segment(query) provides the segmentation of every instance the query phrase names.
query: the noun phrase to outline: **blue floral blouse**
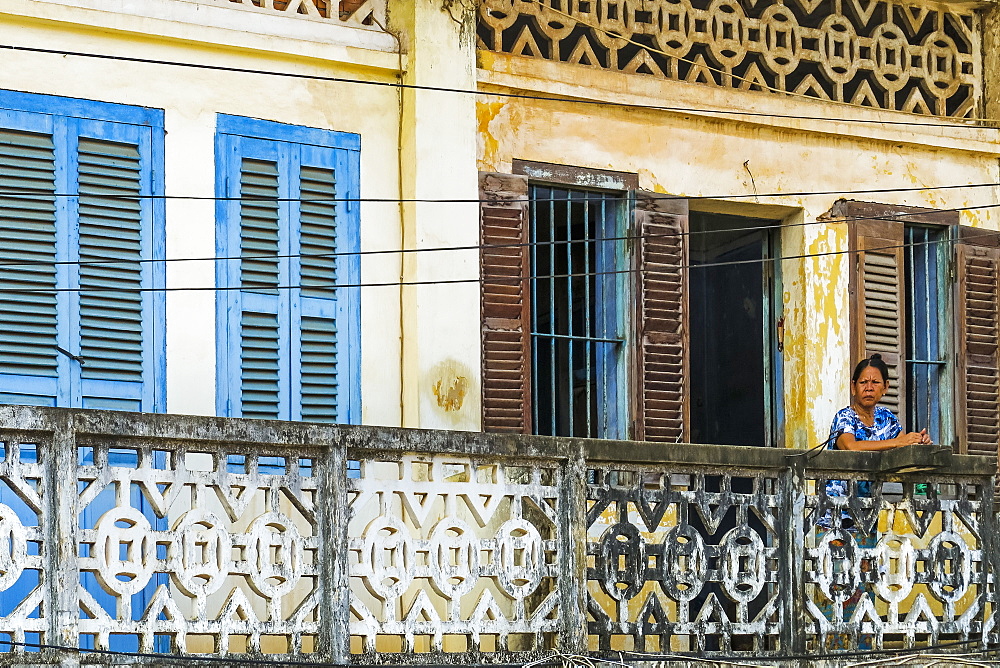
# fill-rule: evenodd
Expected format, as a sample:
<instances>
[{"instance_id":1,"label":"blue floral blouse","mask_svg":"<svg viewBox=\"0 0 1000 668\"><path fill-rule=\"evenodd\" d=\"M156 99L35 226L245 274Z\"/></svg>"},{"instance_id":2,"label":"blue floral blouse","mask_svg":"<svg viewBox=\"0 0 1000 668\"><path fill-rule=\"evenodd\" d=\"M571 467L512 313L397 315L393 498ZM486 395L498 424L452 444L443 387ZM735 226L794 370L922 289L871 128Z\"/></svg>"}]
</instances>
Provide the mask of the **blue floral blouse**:
<instances>
[{"instance_id":1,"label":"blue floral blouse","mask_svg":"<svg viewBox=\"0 0 1000 668\"><path fill-rule=\"evenodd\" d=\"M889 440L896 437L902 432L902 428L896 416L889 410L880 406L875 406L873 425L869 426L863 423L859 415L850 406L842 409L835 414L831 427L828 445L828 449L837 449L836 440L841 434L850 433L859 441L876 441ZM827 484L827 496L844 496L848 495L847 482L842 480L830 480ZM859 485L859 494L864 495L870 494L870 484L861 481Z\"/></svg>"}]
</instances>

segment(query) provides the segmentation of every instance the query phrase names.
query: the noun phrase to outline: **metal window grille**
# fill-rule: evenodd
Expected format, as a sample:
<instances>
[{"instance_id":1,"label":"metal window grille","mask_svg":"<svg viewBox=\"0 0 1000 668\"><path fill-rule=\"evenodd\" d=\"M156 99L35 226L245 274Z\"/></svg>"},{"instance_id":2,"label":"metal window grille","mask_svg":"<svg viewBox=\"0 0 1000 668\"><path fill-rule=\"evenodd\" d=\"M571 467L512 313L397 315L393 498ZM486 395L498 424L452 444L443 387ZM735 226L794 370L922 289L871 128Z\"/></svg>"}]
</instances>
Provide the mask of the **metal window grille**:
<instances>
[{"instance_id":1,"label":"metal window grille","mask_svg":"<svg viewBox=\"0 0 1000 668\"><path fill-rule=\"evenodd\" d=\"M533 418L535 434L600 438L623 438L619 412L621 359L625 343L619 307L621 277L613 272L620 268L623 244L618 226L625 200L613 194L539 186L531 186L531 266L532 270L531 315Z\"/></svg>"},{"instance_id":2,"label":"metal window grille","mask_svg":"<svg viewBox=\"0 0 1000 668\"><path fill-rule=\"evenodd\" d=\"M943 314L947 301L943 292L945 288L946 268L942 253L946 230L939 228L907 226L905 230L905 275L907 334L906 351L907 392L906 403L906 424L908 429L917 430L926 427L931 436L937 441L943 440L941 402L944 396L943 385L947 369L946 342L942 324L945 320Z\"/></svg>"}]
</instances>

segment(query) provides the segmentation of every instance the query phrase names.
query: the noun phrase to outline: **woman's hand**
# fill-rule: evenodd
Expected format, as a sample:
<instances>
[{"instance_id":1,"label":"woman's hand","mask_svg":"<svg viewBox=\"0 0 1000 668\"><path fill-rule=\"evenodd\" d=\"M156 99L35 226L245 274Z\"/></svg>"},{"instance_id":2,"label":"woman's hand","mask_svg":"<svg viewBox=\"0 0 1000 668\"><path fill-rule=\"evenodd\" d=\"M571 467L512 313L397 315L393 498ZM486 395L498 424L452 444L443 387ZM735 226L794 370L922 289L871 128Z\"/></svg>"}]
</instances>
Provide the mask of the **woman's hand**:
<instances>
[{"instance_id":1,"label":"woman's hand","mask_svg":"<svg viewBox=\"0 0 1000 668\"><path fill-rule=\"evenodd\" d=\"M923 428L920 432L909 432L892 439L877 441L871 441L857 440L853 434L843 433L838 436L836 443L837 449L857 451L878 451L919 444L929 444L933 441Z\"/></svg>"},{"instance_id":2,"label":"woman's hand","mask_svg":"<svg viewBox=\"0 0 1000 668\"><path fill-rule=\"evenodd\" d=\"M897 447L927 443L929 443L929 438L926 433L926 429L919 432L911 432L902 434L894 439L885 442L895 442Z\"/></svg>"}]
</instances>

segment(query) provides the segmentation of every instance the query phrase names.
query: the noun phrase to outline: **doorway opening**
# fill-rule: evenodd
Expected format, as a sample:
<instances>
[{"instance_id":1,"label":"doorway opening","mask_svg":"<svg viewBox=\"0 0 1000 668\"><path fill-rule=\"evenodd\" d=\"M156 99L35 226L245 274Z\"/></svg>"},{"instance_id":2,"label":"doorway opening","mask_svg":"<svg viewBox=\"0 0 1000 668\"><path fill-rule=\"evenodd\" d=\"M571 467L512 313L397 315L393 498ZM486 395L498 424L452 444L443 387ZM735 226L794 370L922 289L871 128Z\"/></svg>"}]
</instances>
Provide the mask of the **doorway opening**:
<instances>
[{"instance_id":1,"label":"doorway opening","mask_svg":"<svg viewBox=\"0 0 1000 668\"><path fill-rule=\"evenodd\" d=\"M781 310L780 276L774 259L778 257L779 220L692 211L690 215L690 258L689 283L690 305L691 441L697 443L756 446L778 446L780 414L780 355L777 333Z\"/></svg>"}]
</instances>

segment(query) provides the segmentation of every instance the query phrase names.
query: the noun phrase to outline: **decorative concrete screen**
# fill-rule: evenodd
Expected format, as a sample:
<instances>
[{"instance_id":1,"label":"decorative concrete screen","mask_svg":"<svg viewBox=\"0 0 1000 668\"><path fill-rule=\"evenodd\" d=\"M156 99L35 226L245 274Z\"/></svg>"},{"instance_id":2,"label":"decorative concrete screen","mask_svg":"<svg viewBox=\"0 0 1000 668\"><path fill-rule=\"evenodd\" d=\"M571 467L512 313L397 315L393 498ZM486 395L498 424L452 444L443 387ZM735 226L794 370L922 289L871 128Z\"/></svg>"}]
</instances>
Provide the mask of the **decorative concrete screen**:
<instances>
[{"instance_id":1,"label":"decorative concrete screen","mask_svg":"<svg viewBox=\"0 0 1000 668\"><path fill-rule=\"evenodd\" d=\"M782 588L779 583L783 549L781 479L762 475L732 476L732 469L641 467L613 465L589 470L593 484L588 486L588 601L590 649L605 651L627 649L645 652L703 650L775 652L780 646Z\"/></svg>"},{"instance_id":2,"label":"decorative concrete screen","mask_svg":"<svg viewBox=\"0 0 1000 668\"><path fill-rule=\"evenodd\" d=\"M286 16L318 20L330 20L355 27L379 28L386 25L386 8L387 0L210 0L215 3L230 6L237 5L246 9L273 13L277 12Z\"/></svg>"},{"instance_id":3,"label":"decorative concrete screen","mask_svg":"<svg viewBox=\"0 0 1000 668\"><path fill-rule=\"evenodd\" d=\"M882 109L964 118L976 117L982 89L979 20L973 8L963 3L937 4L891 0L790 0L782 3L771 0L599 0L569 2L565 0L485 0L480 4L479 37L482 49L608 70L641 74L722 87L788 93Z\"/></svg>"},{"instance_id":4,"label":"decorative concrete screen","mask_svg":"<svg viewBox=\"0 0 1000 668\"><path fill-rule=\"evenodd\" d=\"M985 488L979 483L924 475L921 483L906 483L893 494L885 494L881 484L853 475L842 482L848 493L844 496L830 496L833 487L824 479L809 480L804 521L807 629L817 648L836 644L862 648L896 642L909 646L966 641L983 635L991 553L983 549L994 538L981 534L992 504L983 503ZM867 594L856 598L858 590Z\"/></svg>"},{"instance_id":5,"label":"decorative concrete screen","mask_svg":"<svg viewBox=\"0 0 1000 668\"><path fill-rule=\"evenodd\" d=\"M447 651L451 652L552 649L561 625L559 588L565 586L560 541L560 468L557 462L503 461L455 456L408 456L390 459L378 455L359 461L358 477L350 479L351 519L350 534L353 648L373 656L377 652Z\"/></svg>"},{"instance_id":6,"label":"decorative concrete screen","mask_svg":"<svg viewBox=\"0 0 1000 668\"><path fill-rule=\"evenodd\" d=\"M318 549L314 453L293 448L245 449L229 444L191 446L154 440L90 437L78 440L78 497L76 503L79 585L79 635L84 646L115 650L112 635L124 640L134 633L141 652L172 648L180 652L214 653L219 652L314 653L318 630L318 608L324 589L317 577Z\"/></svg>"},{"instance_id":7,"label":"decorative concrete screen","mask_svg":"<svg viewBox=\"0 0 1000 668\"><path fill-rule=\"evenodd\" d=\"M238 664L242 661L359 664L528 663L559 653L627 661L713 656L741 660L948 646L967 651L996 638L994 579L998 566L992 475L995 460L915 449L916 460L935 460L938 471L899 476L875 453L798 453L764 448L615 442L0 406L0 665L157 663L157 655L194 656Z\"/></svg>"}]
</instances>

